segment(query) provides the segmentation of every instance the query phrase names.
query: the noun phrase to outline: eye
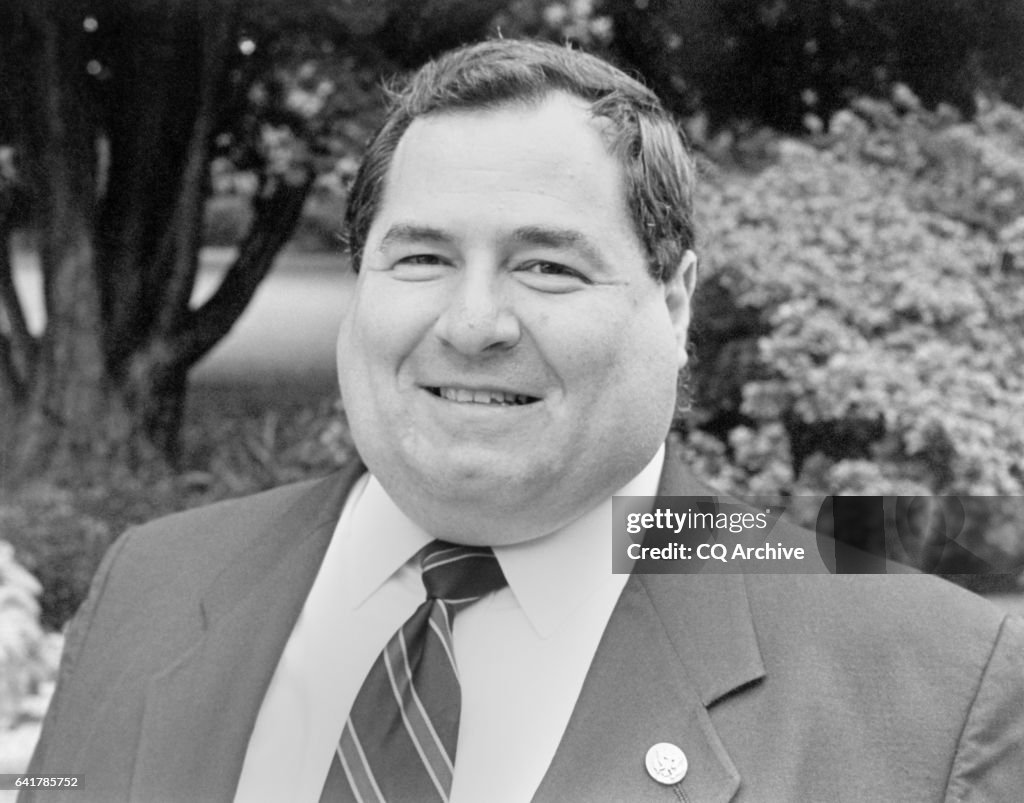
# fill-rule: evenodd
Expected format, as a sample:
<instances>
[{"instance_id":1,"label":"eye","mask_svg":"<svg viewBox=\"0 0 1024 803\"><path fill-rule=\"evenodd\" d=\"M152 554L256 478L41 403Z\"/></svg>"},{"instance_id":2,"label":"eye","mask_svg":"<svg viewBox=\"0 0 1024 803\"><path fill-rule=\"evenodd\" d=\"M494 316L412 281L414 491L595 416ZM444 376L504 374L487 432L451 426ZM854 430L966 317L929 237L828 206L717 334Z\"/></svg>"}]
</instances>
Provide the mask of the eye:
<instances>
[{"instance_id":1,"label":"eye","mask_svg":"<svg viewBox=\"0 0 1024 803\"><path fill-rule=\"evenodd\" d=\"M424 281L437 278L451 265L451 261L440 255L429 253L420 253L403 256L393 263L391 271L395 278L407 281Z\"/></svg>"},{"instance_id":2,"label":"eye","mask_svg":"<svg viewBox=\"0 0 1024 803\"><path fill-rule=\"evenodd\" d=\"M563 264L546 260L531 260L518 267L517 272L528 282L539 289L555 291L561 290L566 291L577 288L581 285L587 285L592 284L591 280L582 272Z\"/></svg>"},{"instance_id":3,"label":"eye","mask_svg":"<svg viewBox=\"0 0 1024 803\"><path fill-rule=\"evenodd\" d=\"M441 264L443 262L442 258L435 254L413 254L415 255L405 256L398 260L396 264L427 265Z\"/></svg>"}]
</instances>

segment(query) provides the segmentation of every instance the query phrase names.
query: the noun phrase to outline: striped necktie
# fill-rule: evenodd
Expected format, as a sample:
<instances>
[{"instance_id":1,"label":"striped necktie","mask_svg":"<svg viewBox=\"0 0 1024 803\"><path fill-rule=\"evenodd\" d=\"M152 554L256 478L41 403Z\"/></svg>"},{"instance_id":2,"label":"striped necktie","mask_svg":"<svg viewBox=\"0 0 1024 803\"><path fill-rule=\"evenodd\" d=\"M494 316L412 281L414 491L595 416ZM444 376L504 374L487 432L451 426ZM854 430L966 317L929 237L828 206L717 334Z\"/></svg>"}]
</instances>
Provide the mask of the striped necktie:
<instances>
[{"instance_id":1,"label":"striped necktie","mask_svg":"<svg viewBox=\"0 0 1024 803\"><path fill-rule=\"evenodd\" d=\"M435 540L421 552L422 577L428 598L390 639L361 687L339 740L320 801L358 801L362 803L419 803L448 800L452 783L461 706L461 697L452 641L452 624L456 612L507 583L491 548L461 546Z\"/></svg>"}]
</instances>

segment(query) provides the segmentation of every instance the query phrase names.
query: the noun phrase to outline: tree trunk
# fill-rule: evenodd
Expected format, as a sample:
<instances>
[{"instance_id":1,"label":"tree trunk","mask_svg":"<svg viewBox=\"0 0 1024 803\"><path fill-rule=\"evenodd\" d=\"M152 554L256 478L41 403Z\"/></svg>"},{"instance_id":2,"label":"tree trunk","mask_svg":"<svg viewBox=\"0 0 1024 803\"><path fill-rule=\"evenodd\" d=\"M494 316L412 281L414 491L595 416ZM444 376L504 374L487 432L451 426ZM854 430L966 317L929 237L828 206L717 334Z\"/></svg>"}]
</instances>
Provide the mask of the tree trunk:
<instances>
[{"instance_id":1,"label":"tree trunk","mask_svg":"<svg viewBox=\"0 0 1024 803\"><path fill-rule=\"evenodd\" d=\"M117 45L106 50L108 62L91 69L83 33L83 11L52 2L21 1L14 11L18 29L10 38L20 49L14 76L21 122L18 145L25 164L25 184L36 192L47 324L40 337L29 334L13 283L7 247L7 218L0 204L0 398L4 403L1 472L10 480L62 466L72 469L92 457L132 463L176 458L189 369L225 335L241 315L295 225L312 182L312 170L300 164L290 175L266 177L251 231L219 289L200 310L189 306L198 268L211 141L219 127L238 21L236 1L181 0L108 7L100 25ZM110 72L103 87L89 73Z\"/></svg>"},{"instance_id":2,"label":"tree trunk","mask_svg":"<svg viewBox=\"0 0 1024 803\"><path fill-rule=\"evenodd\" d=\"M9 341L23 390L16 415L17 425L13 466L22 470L37 468L39 455L77 451L95 437L96 411L104 399L99 297L95 280L91 227L94 210L94 155L88 107L81 103L82 80L77 73L78 55L66 28L75 22L44 4L24 10L21 20L25 27L27 92L23 93L23 147L28 185L39 189L42 246L40 256L47 313L47 329L37 343L12 336ZM8 299L9 317L22 318L16 297Z\"/></svg>"}]
</instances>

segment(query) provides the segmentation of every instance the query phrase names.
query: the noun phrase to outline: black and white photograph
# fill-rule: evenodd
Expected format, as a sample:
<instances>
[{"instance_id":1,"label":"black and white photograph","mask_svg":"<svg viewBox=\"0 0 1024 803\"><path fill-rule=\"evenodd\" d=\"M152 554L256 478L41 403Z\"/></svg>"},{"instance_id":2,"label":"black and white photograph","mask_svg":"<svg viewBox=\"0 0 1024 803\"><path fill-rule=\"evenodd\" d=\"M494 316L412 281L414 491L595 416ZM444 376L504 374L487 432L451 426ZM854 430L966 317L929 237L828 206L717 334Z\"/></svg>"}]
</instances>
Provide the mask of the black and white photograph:
<instances>
[{"instance_id":1,"label":"black and white photograph","mask_svg":"<svg viewBox=\"0 0 1024 803\"><path fill-rule=\"evenodd\" d=\"M1024 789L1024 7L1020 0L0 0L0 803L1020 803Z\"/></svg>"}]
</instances>

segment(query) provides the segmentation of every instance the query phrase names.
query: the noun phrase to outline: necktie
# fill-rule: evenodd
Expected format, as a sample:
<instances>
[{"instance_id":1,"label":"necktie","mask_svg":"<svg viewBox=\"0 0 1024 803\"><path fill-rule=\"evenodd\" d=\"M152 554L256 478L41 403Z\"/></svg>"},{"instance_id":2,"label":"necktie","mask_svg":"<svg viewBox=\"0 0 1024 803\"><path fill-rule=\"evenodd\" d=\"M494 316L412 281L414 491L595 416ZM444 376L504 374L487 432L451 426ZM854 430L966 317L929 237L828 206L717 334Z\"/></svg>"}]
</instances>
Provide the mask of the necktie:
<instances>
[{"instance_id":1,"label":"necktie","mask_svg":"<svg viewBox=\"0 0 1024 803\"><path fill-rule=\"evenodd\" d=\"M451 633L456 612L507 583L491 548L460 546L435 540L421 552L421 568L427 599L390 639L362 685L339 740L320 801L344 801L406 803L449 800L455 759L461 699Z\"/></svg>"}]
</instances>

